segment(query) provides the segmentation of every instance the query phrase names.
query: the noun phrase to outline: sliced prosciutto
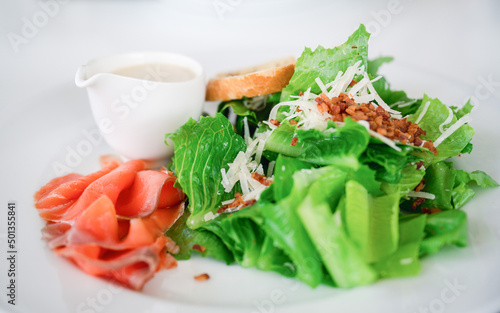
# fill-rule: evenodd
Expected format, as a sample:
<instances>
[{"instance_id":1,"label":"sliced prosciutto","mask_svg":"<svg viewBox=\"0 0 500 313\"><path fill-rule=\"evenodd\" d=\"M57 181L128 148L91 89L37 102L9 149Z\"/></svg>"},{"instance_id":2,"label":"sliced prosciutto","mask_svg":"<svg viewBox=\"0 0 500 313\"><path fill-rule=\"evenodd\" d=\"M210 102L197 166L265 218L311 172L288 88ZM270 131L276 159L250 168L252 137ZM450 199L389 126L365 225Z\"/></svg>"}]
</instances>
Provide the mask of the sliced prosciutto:
<instances>
[{"instance_id":1,"label":"sliced prosciutto","mask_svg":"<svg viewBox=\"0 0 500 313\"><path fill-rule=\"evenodd\" d=\"M100 171L86 176L72 174L52 180L35 194L35 205L40 215L49 223L42 231L43 237L56 253L69 259L84 271L92 275L109 278L133 289L140 290L148 279L158 270L175 266L175 260L166 250L166 245L169 240L164 234L184 212L184 193L173 186L176 178L171 172L144 170L144 162L136 160L120 164L112 159L108 159Z\"/></svg>"}]
</instances>

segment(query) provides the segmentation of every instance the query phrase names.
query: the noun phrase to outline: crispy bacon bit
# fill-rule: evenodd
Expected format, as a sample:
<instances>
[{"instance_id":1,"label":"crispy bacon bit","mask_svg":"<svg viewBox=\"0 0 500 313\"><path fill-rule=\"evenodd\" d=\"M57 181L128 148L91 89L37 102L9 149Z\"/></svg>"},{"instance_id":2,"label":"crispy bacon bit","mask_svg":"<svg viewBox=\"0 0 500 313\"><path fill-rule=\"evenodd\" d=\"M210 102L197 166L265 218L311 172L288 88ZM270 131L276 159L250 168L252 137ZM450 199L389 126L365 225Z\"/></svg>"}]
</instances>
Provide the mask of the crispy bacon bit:
<instances>
[{"instance_id":1,"label":"crispy bacon bit","mask_svg":"<svg viewBox=\"0 0 500 313\"><path fill-rule=\"evenodd\" d=\"M351 116L355 114L357 108L356 105L352 105L348 107L345 111L347 114L351 115Z\"/></svg>"},{"instance_id":2,"label":"crispy bacon bit","mask_svg":"<svg viewBox=\"0 0 500 313\"><path fill-rule=\"evenodd\" d=\"M357 81L353 79L350 83L349 86L350 87L355 86L353 85L357 84Z\"/></svg>"},{"instance_id":3,"label":"crispy bacon bit","mask_svg":"<svg viewBox=\"0 0 500 313\"><path fill-rule=\"evenodd\" d=\"M296 125L297 123L298 122L294 120L290 120L289 123L292 125Z\"/></svg>"},{"instance_id":4,"label":"crispy bacon bit","mask_svg":"<svg viewBox=\"0 0 500 313\"><path fill-rule=\"evenodd\" d=\"M257 201L254 199L246 201L243 200L241 193L237 192L236 191L234 201L221 207L217 210L217 213L228 213L233 211L225 212L229 209L238 208L236 207L242 206L238 209L249 206L255 203Z\"/></svg>"},{"instance_id":5,"label":"crispy bacon bit","mask_svg":"<svg viewBox=\"0 0 500 313\"><path fill-rule=\"evenodd\" d=\"M350 48L354 49L357 49L357 46L353 46Z\"/></svg>"},{"instance_id":6,"label":"crispy bacon bit","mask_svg":"<svg viewBox=\"0 0 500 313\"><path fill-rule=\"evenodd\" d=\"M368 122L370 129L392 140L396 140L406 144L410 144L416 146L423 146L436 154L438 153L431 141L425 142L419 137L426 134L418 125L405 119L393 119L389 113L383 107L379 106L376 109L373 104L369 103L356 104L348 95L342 93L337 97L330 98L323 93L314 100L317 102L317 107L320 113L326 112L330 115L329 119L336 122L344 122L345 118L348 116L355 121L363 120ZM353 80L351 84L357 82Z\"/></svg>"},{"instance_id":7,"label":"crispy bacon bit","mask_svg":"<svg viewBox=\"0 0 500 313\"><path fill-rule=\"evenodd\" d=\"M437 208L432 208L422 207L422 209L421 209L423 214L432 214L437 213L442 211L441 209Z\"/></svg>"},{"instance_id":8,"label":"crispy bacon bit","mask_svg":"<svg viewBox=\"0 0 500 313\"><path fill-rule=\"evenodd\" d=\"M416 186L414 190L417 192L421 191L423 188L425 184L425 180L423 178L417 186Z\"/></svg>"},{"instance_id":9,"label":"crispy bacon bit","mask_svg":"<svg viewBox=\"0 0 500 313\"><path fill-rule=\"evenodd\" d=\"M253 172L251 175L252 178L256 180L260 183L266 186L268 186L273 182L269 180L268 180L266 176L263 175L256 172Z\"/></svg>"},{"instance_id":10,"label":"crispy bacon bit","mask_svg":"<svg viewBox=\"0 0 500 313\"><path fill-rule=\"evenodd\" d=\"M427 200L424 198L418 198L412 203L411 208L413 210L414 210L419 206L425 202Z\"/></svg>"},{"instance_id":11,"label":"crispy bacon bit","mask_svg":"<svg viewBox=\"0 0 500 313\"><path fill-rule=\"evenodd\" d=\"M290 145L292 146L296 146L297 142L298 142L298 138L297 137L293 137Z\"/></svg>"},{"instance_id":12,"label":"crispy bacon bit","mask_svg":"<svg viewBox=\"0 0 500 313\"><path fill-rule=\"evenodd\" d=\"M203 246L198 244L194 244L192 247L192 249L199 251L201 253L205 252L206 249L207 248Z\"/></svg>"},{"instance_id":13,"label":"crispy bacon bit","mask_svg":"<svg viewBox=\"0 0 500 313\"><path fill-rule=\"evenodd\" d=\"M423 145L423 147L428 149L435 155L439 154L438 153L437 150L434 146L432 141L426 141Z\"/></svg>"},{"instance_id":14,"label":"crispy bacon bit","mask_svg":"<svg viewBox=\"0 0 500 313\"><path fill-rule=\"evenodd\" d=\"M270 119L270 120L269 122L273 125L278 127L279 125L280 127L280 122L278 120L274 119Z\"/></svg>"},{"instance_id":15,"label":"crispy bacon bit","mask_svg":"<svg viewBox=\"0 0 500 313\"><path fill-rule=\"evenodd\" d=\"M203 274L198 275L194 277L196 279L194 280L201 281L205 281L209 279L210 277L207 273L203 273Z\"/></svg>"},{"instance_id":16,"label":"crispy bacon bit","mask_svg":"<svg viewBox=\"0 0 500 313\"><path fill-rule=\"evenodd\" d=\"M418 170L423 166L424 162L422 161L420 161L416 163L416 169Z\"/></svg>"}]
</instances>

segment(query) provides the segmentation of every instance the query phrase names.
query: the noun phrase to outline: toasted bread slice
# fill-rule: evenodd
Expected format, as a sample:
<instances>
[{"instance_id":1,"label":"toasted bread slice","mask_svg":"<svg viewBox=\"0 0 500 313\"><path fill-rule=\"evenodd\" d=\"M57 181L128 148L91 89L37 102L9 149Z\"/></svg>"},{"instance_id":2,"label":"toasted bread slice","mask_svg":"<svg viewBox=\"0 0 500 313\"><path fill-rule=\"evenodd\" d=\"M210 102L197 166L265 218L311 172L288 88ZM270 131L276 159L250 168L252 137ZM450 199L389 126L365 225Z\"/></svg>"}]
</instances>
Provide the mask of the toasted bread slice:
<instances>
[{"instance_id":1,"label":"toasted bread slice","mask_svg":"<svg viewBox=\"0 0 500 313\"><path fill-rule=\"evenodd\" d=\"M229 73L219 74L216 78L212 79L208 82L206 96L206 101L225 101L239 99L246 97L252 97L269 94L280 91L287 85L294 72L295 64L295 58L290 57L274 61L261 65Z\"/></svg>"}]
</instances>

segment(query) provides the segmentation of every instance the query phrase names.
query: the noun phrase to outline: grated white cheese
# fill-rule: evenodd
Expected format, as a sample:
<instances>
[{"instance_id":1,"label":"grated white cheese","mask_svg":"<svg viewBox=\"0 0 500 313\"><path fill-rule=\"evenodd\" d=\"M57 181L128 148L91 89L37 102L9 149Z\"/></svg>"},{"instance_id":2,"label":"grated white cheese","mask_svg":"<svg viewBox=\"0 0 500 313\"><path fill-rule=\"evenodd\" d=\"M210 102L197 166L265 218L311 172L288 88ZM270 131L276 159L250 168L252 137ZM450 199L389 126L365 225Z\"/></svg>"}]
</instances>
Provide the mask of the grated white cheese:
<instances>
[{"instance_id":1,"label":"grated white cheese","mask_svg":"<svg viewBox=\"0 0 500 313\"><path fill-rule=\"evenodd\" d=\"M417 102L416 98L415 100L410 101L405 103L405 101L399 101L394 103L390 105L391 108L397 106L400 108L402 108L407 107Z\"/></svg>"},{"instance_id":2,"label":"grated white cheese","mask_svg":"<svg viewBox=\"0 0 500 313\"><path fill-rule=\"evenodd\" d=\"M264 109L266 107L267 103L268 95L260 95L262 96L257 96L247 99L243 99L243 104L245 107L255 111L260 111Z\"/></svg>"},{"instance_id":3,"label":"grated white cheese","mask_svg":"<svg viewBox=\"0 0 500 313\"><path fill-rule=\"evenodd\" d=\"M244 139L247 145L249 145L251 140L249 127L246 115L243 119L244 131Z\"/></svg>"},{"instance_id":4,"label":"grated white cheese","mask_svg":"<svg viewBox=\"0 0 500 313\"><path fill-rule=\"evenodd\" d=\"M221 203L223 206L231 203L234 202L235 199L233 199L235 198L224 201Z\"/></svg>"},{"instance_id":5,"label":"grated white cheese","mask_svg":"<svg viewBox=\"0 0 500 313\"><path fill-rule=\"evenodd\" d=\"M454 115L452 110L450 109L452 108L447 107L449 114L447 118L443 123L439 125L439 129L442 134L444 131L444 126L448 125L452 120Z\"/></svg>"},{"instance_id":6,"label":"grated white cheese","mask_svg":"<svg viewBox=\"0 0 500 313\"><path fill-rule=\"evenodd\" d=\"M450 136L462 126L467 123L470 122L470 114L466 114L468 115L465 115L456 122L438 137L434 143L434 146L437 148L444 140Z\"/></svg>"},{"instance_id":7,"label":"grated white cheese","mask_svg":"<svg viewBox=\"0 0 500 313\"><path fill-rule=\"evenodd\" d=\"M409 197L420 198L430 199L431 200L435 199L435 195L427 192L421 192L411 191L407 193L408 198Z\"/></svg>"},{"instance_id":8,"label":"grated white cheese","mask_svg":"<svg viewBox=\"0 0 500 313\"><path fill-rule=\"evenodd\" d=\"M327 88L323 83L320 78L321 77L317 77L315 80L316 84L317 83L321 90L324 94L328 94Z\"/></svg>"},{"instance_id":9,"label":"grated white cheese","mask_svg":"<svg viewBox=\"0 0 500 313\"><path fill-rule=\"evenodd\" d=\"M234 187L237 182L239 182L242 192L242 198L246 201L254 199L258 200L261 194L267 187L251 177L254 172L263 175L264 171L263 167L260 163L266 140L268 139L271 133L270 131L256 135L255 139L250 139L250 141L245 152L240 151L233 161L233 162L229 164L229 169L226 173L224 167L221 171L222 180L221 183L223 185L225 192L230 192ZM241 206L240 206L225 211L226 213L241 209ZM234 201L234 199L222 202L222 206L228 204Z\"/></svg>"},{"instance_id":10,"label":"grated white cheese","mask_svg":"<svg viewBox=\"0 0 500 313\"><path fill-rule=\"evenodd\" d=\"M422 120L426 113L430 105L430 101L428 101L424 106L421 113L420 114L415 122L415 124L417 124Z\"/></svg>"},{"instance_id":11,"label":"grated white cheese","mask_svg":"<svg viewBox=\"0 0 500 313\"><path fill-rule=\"evenodd\" d=\"M272 177L274 173L274 171L275 161L270 161L272 162L269 162L268 168L267 177Z\"/></svg>"},{"instance_id":12,"label":"grated white cheese","mask_svg":"<svg viewBox=\"0 0 500 313\"><path fill-rule=\"evenodd\" d=\"M205 214L203 219L205 222L208 221L212 220L219 216L220 214L218 213L214 214L213 212L209 212Z\"/></svg>"}]
</instances>

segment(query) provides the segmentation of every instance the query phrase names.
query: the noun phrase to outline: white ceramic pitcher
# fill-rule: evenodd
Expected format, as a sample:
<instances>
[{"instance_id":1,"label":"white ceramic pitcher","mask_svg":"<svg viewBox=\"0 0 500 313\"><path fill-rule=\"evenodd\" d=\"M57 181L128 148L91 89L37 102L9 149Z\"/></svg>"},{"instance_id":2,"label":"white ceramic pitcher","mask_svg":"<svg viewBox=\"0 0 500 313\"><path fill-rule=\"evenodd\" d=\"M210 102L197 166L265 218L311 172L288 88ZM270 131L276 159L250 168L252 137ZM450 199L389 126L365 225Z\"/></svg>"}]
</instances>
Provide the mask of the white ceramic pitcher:
<instances>
[{"instance_id":1,"label":"white ceramic pitcher","mask_svg":"<svg viewBox=\"0 0 500 313\"><path fill-rule=\"evenodd\" d=\"M125 159L142 159L148 162L148 167L153 168L163 165L173 153L173 144L167 146L164 141L166 133L173 132L190 118L198 119L201 115L205 96L205 81L203 67L196 61L183 55L161 52L133 52L94 59L77 70L75 81L77 86L87 88L91 108L97 125L102 135L110 146ZM192 78L186 81L170 82L159 81L165 73L157 72L152 64L160 63L180 66L193 72ZM113 73L120 69L140 65L149 65L148 74L142 79L118 75Z\"/></svg>"}]
</instances>

